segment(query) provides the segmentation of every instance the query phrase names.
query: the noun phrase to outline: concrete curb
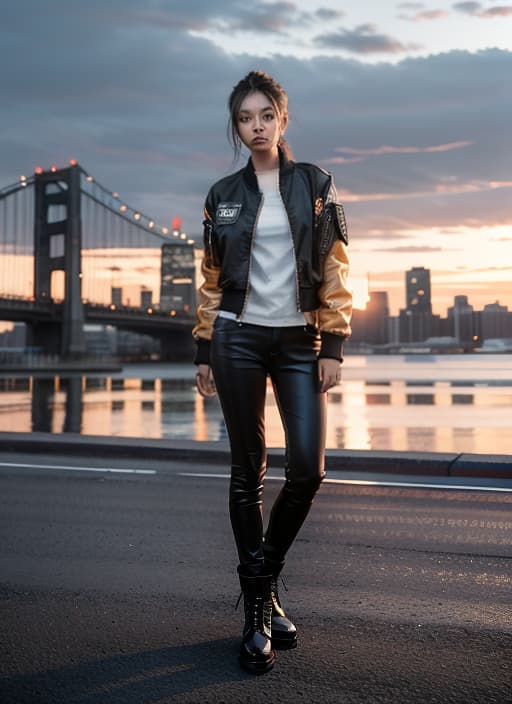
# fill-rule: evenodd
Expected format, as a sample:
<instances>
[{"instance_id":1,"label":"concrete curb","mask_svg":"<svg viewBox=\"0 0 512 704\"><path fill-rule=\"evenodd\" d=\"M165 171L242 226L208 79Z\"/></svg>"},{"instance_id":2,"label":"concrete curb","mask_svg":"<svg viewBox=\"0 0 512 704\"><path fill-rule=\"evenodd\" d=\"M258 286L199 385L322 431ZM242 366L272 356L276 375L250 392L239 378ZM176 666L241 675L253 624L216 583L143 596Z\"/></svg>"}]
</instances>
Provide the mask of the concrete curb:
<instances>
[{"instance_id":1,"label":"concrete curb","mask_svg":"<svg viewBox=\"0 0 512 704\"><path fill-rule=\"evenodd\" d=\"M86 436L75 434L58 435L43 433L18 433L0 432L0 452L35 453L92 456L107 456L202 462L227 465L231 462L228 442L201 442L155 439L97 436ZM330 449L326 453L326 465L328 470L335 471L454 477L512 478L512 455L401 452L383 451L334 450ZM284 466L284 449L270 449L268 453L269 466Z\"/></svg>"}]
</instances>

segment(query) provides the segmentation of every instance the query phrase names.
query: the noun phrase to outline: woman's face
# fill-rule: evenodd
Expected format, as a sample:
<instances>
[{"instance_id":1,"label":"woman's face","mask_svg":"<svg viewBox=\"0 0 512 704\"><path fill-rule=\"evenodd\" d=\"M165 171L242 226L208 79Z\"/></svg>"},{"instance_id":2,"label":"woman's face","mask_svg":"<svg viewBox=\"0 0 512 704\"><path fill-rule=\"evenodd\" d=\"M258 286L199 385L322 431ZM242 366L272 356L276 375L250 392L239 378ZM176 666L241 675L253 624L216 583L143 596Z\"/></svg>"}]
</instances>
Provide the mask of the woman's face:
<instances>
[{"instance_id":1,"label":"woman's face","mask_svg":"<svg viewBox=\"0 0 512 704\"><path fill-rule=\"evenodd\" d=\"M256 91L247 96L242 103L237 118L237 130L243 144L253 153L277 152L277 146L280 138L284 133L287 123L287 116L282 116L277 113L270 100L262 92Z\"/></svg>"}]
</instances>

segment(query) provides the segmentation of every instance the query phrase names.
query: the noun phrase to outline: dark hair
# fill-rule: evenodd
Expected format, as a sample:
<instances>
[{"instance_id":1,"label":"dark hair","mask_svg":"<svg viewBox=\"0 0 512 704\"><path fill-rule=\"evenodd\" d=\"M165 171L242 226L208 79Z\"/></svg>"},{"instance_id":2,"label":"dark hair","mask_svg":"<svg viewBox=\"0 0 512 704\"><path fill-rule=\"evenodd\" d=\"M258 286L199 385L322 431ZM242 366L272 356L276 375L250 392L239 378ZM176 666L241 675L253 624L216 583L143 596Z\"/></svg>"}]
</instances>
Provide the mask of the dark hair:
<instances>
[{"instance_id":1,"label":"dark hair","mask_svg":"<svg viewBox=\"0 0 512 704\"><path fill-rule=\"evenodd\" d=\"M275 111L281 117L288 115L288 97L285 91L273 77L263 71L252 71L235 85L229 97L228 106L230 115L228 126L228 137L234 149L236 160L239 156L242 144L237 127L239 111L242 103L249 94L257 91L263 93L270 101ZM278 144L288 158L294 158L291 149L285 138L281 137Z\"/></svg>"}]
</instances>

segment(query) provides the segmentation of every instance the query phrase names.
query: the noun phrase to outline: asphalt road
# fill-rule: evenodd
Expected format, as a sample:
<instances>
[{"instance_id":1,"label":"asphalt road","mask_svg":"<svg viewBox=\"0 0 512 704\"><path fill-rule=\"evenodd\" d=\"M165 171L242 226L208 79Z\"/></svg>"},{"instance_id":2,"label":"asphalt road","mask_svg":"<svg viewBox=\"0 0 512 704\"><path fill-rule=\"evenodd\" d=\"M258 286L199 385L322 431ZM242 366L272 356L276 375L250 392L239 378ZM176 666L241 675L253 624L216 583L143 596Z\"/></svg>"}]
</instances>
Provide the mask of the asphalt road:
<instances>
[{"instance_id":1,"label":"asphalt road","mask_svg":"<svg viewBox=\"0 0 512 704\"><path fill-rule=\"evenodd\" d=\"M218 466L150 461L17 454L0 456L0 704L134 704L252 702L463 703L512 702L512 481L482 490L438 487L404 486L340 483L341 474L322 486L307 523L289 554L284 601L301 634L298 649L279 653L275 669L258 679L239 670L236 657L243 613L233 611L238 594L235 552L228 519L226 470ZM271 471L266 486L267 508L280 485Z\"/></svg>"}]
</instances>

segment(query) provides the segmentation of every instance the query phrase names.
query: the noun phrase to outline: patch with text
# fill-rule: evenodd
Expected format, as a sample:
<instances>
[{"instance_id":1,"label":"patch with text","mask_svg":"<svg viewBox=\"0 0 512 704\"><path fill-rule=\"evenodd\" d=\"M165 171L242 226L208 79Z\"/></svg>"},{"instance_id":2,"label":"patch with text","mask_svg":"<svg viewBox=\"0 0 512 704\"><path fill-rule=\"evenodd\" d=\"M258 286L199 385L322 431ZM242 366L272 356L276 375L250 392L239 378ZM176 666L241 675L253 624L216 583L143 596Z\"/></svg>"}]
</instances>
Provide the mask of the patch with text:
<instances>
[{"instance_id":1,"label":"patch with text","mask_svg":"<svg viewBox=\"0 0 512 704\"><path fill-rule=\"evenodd\" d=\"M217 207L215 219L216 224L234 224L238 220L242 207L242 203L222 202Z\"/></svg>"}]
</instances>

